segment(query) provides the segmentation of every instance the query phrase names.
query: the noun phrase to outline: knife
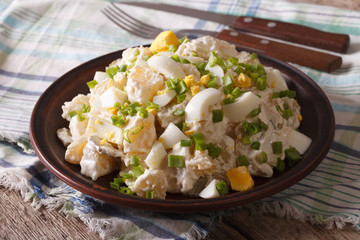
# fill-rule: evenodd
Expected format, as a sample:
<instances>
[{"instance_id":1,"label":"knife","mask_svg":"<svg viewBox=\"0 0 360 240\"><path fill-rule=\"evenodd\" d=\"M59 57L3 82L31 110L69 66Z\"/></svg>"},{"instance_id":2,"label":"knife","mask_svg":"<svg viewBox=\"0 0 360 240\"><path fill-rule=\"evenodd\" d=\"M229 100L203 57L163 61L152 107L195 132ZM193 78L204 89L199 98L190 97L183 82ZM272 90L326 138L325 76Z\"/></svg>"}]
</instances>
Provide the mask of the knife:
<instances>
[{"instance_id":1,"label":"knife","mask_svg":"<svg viewBox=\"0 0 360 240\"><path fill-rule=\"evenodd\" d=\"M223 30L219 32L203 30L189 29L183 29L179 31L175 31L176 34L180 36L193 35L208 35L216 37L220 39L234 43L238 47L246 51L256 52L285 61L294 63L322 71L330 72L341 66L342 62L342 58L339 56L296 46L267 39L257 37L234 30Z\"/></svg>"},{"instance_id":2,"label":"knife","mask_svg":"<svg viewBox=\"0 0 360 240\"><path fill-rule=\"evenodd\" d=\"M341 53L345 53L348 49L350 40L349 35L345 34L340 34L327 32L300 25L273 20L252 17L228 15L216 13L178 6L168 4L141 2L120 2L118 3L152 9L179 14L202 19L227 25L237 30L248 32L270 37L292 42L328 50Z\"/></svg>"}]
</instances>

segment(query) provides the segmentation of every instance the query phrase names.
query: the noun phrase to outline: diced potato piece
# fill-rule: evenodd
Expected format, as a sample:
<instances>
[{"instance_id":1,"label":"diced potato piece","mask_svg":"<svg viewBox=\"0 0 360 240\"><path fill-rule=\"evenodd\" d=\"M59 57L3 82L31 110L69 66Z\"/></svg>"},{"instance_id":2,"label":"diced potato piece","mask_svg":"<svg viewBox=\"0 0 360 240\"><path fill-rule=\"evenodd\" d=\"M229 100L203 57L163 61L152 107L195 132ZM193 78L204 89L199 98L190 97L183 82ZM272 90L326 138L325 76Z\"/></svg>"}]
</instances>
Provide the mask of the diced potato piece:
<instances>
[{"instance_id":1,"label":"diced potato piece","mask_svg":"<svg viewBox=\"0 0 360 240\"><path fill-rule=\"evenodd\" d=\"M85 146L87 143L87 138L83 136L75 141L72 142L67 148L65 154L65 161L66 161L72 164L79 164L83 156L83 150Z\"/></svg>"},{"instance_id":2,"label":"diced potato piece","mask_svg":"<svg viewBox=\"0 0 360 240\"><path fill-rule=\"evenodd\" d=\"M171 31L163 31L155 38L150 47L150 49L153 53L156 52L162 52L167 51L169 50L169 46L172 45L179 46L180 44L179 40L178 39L175 34Z\"/></svg>"},{"instance_id":3,"label":"diced potato piece","mask_svg":"<svg viewBox=\"0 0 360 240\"><path fill-rule=\"evenodd\" d=\"M239 167L228 170L226 173L230 181L232 190L239 191L245 191L250 189L254 186L254 182L246 166L239 166Z\"/></svg>"}]
</instances>

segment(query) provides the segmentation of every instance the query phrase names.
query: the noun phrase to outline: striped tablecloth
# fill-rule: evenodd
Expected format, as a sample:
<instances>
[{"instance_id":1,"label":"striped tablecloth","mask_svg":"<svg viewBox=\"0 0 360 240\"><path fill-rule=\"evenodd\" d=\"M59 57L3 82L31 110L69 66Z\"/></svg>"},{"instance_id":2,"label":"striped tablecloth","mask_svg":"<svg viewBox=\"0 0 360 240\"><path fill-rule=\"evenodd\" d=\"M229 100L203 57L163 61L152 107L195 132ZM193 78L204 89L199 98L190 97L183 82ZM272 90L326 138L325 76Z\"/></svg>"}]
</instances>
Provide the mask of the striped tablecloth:
<instances>
[{"instance_id":1,"label":"striped tablecloth","mask_svg":"<svg viewBox=\"0 0 360 240\"><path fill-rule=\"evenodd\" d=\"M216 212L209 214L169 214L127 209L101 202L74 190L53 176L40 162L34 153L29 138L29 121L32 110L41 93L56 79L67 71L84 62L101 55L127 47L150 43L151 40L134 37L109 21L100 11L110 1L48 0L0 0L0 174L0 184L8 188L21 191L25 201L38 207L43 205L52 208L57 208L76 217L88 224L89 228L98 232L104 238L120 237L138 239L194 238L206 235L227 212ZM360 12L314 5L290 3L282 0L241 0L203 0L195 1L177 0L170 3L227 14L254 16L301 24L332 32L351 34L351 45L347 54L342 55L344 63L341 68L329 74L300 66L296 66L317 82L327 95L335 112L336 122L335 140L328 154L321 164L308 176L297 184L273 196L251 204L246 207L254 207L260 211L269 212L315 223L323 223L325 227L340 226L349 223L360 229L360 85ZM152 10L129 7L124 7L126 11L147 22L157 24L166 29L191 28L214 30L221 30L225 26L215 23L176 15L159 13Z\"/></svg>"}]
</instances>

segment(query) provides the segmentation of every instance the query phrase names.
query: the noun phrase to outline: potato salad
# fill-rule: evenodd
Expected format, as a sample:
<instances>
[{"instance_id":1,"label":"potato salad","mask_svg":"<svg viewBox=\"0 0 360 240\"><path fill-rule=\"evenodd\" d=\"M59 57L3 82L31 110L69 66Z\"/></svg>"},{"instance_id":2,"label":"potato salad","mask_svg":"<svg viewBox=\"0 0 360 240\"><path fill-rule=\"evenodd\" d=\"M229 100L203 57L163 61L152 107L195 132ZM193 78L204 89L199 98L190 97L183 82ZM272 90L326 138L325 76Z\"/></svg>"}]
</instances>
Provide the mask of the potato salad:
<instances>
[{"instance_id":1,"label":"potato salad","mask_svg":"<svg viewBox=\"0 0 360 240\"><path fill-rule=\"evenodd\" d=\"M156 37L150 47L135 47L127 49L103 71L96 72L93 79L87 83L90 92L86 95L80 94L62 106L62 117L69 121L69 126L58 130L57 135L66 148L65 159L68 163L80 165L82 174L95 181L100 177L116 171L118 173L108 186L122 193L148 198L165 199L168 193L180 193L191 197L212 198L222 196L234 191L247 191L254 186L253 176L271 177L275 171L281 172L297 163L311 143L311 139L297 130L302 119L295 91L289 90L286 82L279 71L261 64L256 54L243 51L238 52L233 44L208 36L192 40L185 37L180 40L172 31L164 31Z\"/></svg>"}]
</instances>

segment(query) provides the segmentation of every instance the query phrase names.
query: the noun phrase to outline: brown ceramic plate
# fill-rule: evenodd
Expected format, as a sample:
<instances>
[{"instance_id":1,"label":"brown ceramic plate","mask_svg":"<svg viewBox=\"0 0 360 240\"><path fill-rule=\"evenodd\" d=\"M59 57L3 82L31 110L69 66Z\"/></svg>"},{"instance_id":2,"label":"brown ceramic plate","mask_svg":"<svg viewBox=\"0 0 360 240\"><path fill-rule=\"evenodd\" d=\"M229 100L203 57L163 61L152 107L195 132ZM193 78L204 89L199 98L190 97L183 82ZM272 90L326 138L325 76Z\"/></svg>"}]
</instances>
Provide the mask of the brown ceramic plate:
<instances>
[{"instance_id":1,"label":"brown ceramic plate","mask_svg":"<svg viewBox=\"0 0 360 240\"><path fill-rule=\"evenodd\" d=\"M97 58L87 62L73 69L58 79L42 94L33 111L30 126L31 141L35 151L42 162L53 174L72 187L95 198L111 203L128 207L167 212L192 212L209 211L237 206L264 198L285 189L301 180L313 170L322 160L326 155L332 143L334 135L334 117L332 108L326 96L316 83L303 73L295 68L279 60L259 54L262 65L271 66L280 70L287 82L290 89L296 90L297 94L296 98L302 109L303 120L301 124L300 131L312 139L312 144L299 163L291 169L287 169L282 174L276 173L270 178L254 178L255 187L247 192L236 192L217 198L209 199L191 198L180 195L169 194L166 200L147 199L135 196L125 195L109 188L109 183L116 173L102 177L94 182L89 178L80 174L80 167L64 162L65 147L58 140L56 134L57 129L68 126L68 122L61 117L62 111L61 107L65 101L69 101L79 93L88 94L87 82L93 79L95 71L104 71L105 67L114 60L121 57L123 49Z\"/></svg>"}]
</instances>

